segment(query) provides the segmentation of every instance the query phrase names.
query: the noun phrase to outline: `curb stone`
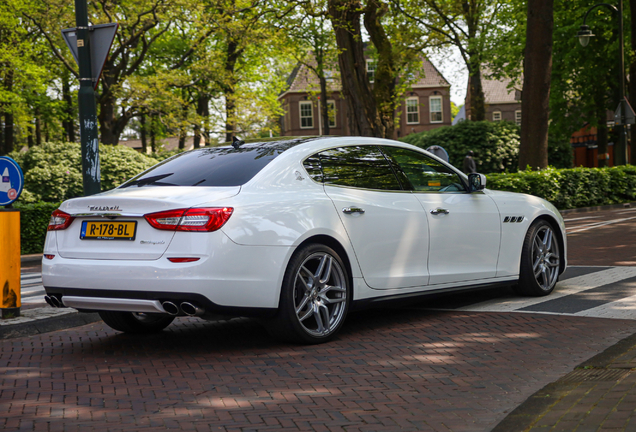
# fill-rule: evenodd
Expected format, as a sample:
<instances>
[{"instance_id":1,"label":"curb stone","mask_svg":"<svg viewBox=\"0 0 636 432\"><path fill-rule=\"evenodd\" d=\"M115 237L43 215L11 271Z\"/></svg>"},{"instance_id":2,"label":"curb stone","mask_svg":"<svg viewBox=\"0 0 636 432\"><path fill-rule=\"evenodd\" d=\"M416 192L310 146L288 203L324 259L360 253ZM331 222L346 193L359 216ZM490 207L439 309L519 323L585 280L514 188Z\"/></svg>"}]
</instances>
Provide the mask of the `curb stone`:
<instances>
[{"instance_id":1,"label":"curb stone","mask_svg":"<svg viewBox=\"0 0 636 432\"><path fill-rule=\"evenodd\" d=\"M83 313L75 312L58 316L30 321L25 323L3 325L0 329L0 339L6 339L31 336L85 325L93 323L101 320L100 316L96 313Z\"/></svg>"},{"instance_id":2,"label":"curb stone","mask_svg":"<svg viewBox=\"0 0 636 432\"><path fill-rule=\"evenodd\" d=\"M524 431L528 430L565 396L582 383L583 379L575 381L567 379L572 374L567 374L558 380L549 384L532 395L525 401L511 412L498 424L493 428L492 432ZM617 359L636 346L636 334L632 334L600 353L585 361L576 367L573 371L588 369L606 369Z\"/></svg>"}]
</instances>

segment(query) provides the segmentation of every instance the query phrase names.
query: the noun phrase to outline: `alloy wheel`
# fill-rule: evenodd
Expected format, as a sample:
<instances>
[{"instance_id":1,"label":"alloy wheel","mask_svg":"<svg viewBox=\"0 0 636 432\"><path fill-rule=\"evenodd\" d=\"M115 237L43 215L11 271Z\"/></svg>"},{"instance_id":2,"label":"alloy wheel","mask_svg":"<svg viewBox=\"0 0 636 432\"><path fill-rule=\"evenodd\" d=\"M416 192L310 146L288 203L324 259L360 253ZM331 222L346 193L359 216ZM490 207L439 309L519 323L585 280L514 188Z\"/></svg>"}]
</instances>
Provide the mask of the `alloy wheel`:
<instances>
[{"instance_id":1,"label":"alloy wheel","mask_svg":"<svg viewBox=\"0 0 636 432\"><path fill-rule=\"evenodd\" d=\"M560 262L558 241L555 238L553 230L548 226L542 226L535 234L532 244L532 266L535 279L540 288L546 291L551 290L557 280L559 273L559 266Z\"/></svg>"},{"instance_id":2,"label":"alloy wheel","mask_svg":"<svg viewBox=\"0 0 636 432\"><path fill-rule=\"evenodd\" d=\"M347 281L343 270L339 262L331 254L324 252L317 252L307 257L299 267L294 279L294 304L296 316L304 330L310 335L322 337L327 336L335 330L343 319L346 311Z\"/></svg>"}]
</instances>

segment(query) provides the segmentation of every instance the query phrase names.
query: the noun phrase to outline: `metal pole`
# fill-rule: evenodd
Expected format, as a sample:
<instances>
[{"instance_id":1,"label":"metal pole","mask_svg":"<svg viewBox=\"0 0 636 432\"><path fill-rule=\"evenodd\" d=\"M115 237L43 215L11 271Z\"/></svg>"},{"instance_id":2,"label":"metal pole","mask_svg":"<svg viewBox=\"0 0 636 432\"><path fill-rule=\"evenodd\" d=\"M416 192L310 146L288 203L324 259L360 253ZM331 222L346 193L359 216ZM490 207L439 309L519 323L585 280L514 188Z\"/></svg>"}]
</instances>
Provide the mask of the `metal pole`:
<instances>
[{"instance_id":1,"label":"metal pole","mask_svg":"<svg viewBox=\"0 0 636 432\"><path fill-rule=\"evenodd\" d=\"M626 135L627 129L625 123L626 107L624 103L626 90L625 85L624 45L623 16L623 0L619 0L618 6L619 46L619 77L620 92L621 118L621 124L619 125L617 130L619 135L618 145L614 153L614 165L626 165L628 162L627 139Z\"/></svg>"},{"instance_id":2,"label":"metal pole","mask_svg":"<svg viewBox=\"0 0 636 432\"><path fill-rule=\"evenodd\" d=\"M80 120L80 131L81 139L84 195L92 195L101 192L100 173L99 148L95 94L93 86L91 66L90 37L88 23L87 0L75 0L76 24L80 88L78 94L78 105Z\"/></svg>"}]
</instances>

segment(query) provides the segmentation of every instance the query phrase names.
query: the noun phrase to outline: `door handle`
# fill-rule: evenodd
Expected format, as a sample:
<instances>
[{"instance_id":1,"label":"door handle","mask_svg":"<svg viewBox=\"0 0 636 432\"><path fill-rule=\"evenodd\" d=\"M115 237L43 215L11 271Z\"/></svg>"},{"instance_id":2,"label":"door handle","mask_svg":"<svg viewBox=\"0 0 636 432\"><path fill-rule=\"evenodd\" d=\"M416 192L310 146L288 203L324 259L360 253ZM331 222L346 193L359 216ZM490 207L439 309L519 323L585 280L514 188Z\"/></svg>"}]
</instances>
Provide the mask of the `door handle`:
<instances>
[{"instance_id":1,"label":"door handle","mask_svg":"<svg viewBox=\"0 0 636 432\"><path fill-rule=\"evenodd\" d=\"M365 210L361 208L357 207L346 207L341 210L346 214L350 214L357 213L364 214L365 212Z\"/></svg>"},{"instance_id":2,"label":"door handle","mask_svg":"<svg viewBox=\"0 0 636 432\"><path fill-rule=\"evenodd\" d=\"M443 214L449 214L449 211L446 209L441 208L437 208L430 211L430 213L434 215Z\"/></svg>"}]
</instances>

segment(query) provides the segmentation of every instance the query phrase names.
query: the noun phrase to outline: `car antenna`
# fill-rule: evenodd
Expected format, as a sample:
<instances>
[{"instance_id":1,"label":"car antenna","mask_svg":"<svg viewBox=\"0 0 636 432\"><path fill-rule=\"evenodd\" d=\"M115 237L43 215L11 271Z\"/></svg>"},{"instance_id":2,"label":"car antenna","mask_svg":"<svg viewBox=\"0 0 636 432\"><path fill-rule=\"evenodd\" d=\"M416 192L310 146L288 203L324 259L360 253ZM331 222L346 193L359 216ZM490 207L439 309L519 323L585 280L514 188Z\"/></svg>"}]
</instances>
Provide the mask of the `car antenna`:
<instances>
[{"instance_id":1,"label":"car antenna","mask_svg":"<svg viewBox=\"0 0 636 432\"><path fill-rule=\"evenodd\" d=\"M233 136L232 146L236 149L240 149L238 148L246 142L244 141L239 139L235 136Z\"/></svg>"}]
</instances>

